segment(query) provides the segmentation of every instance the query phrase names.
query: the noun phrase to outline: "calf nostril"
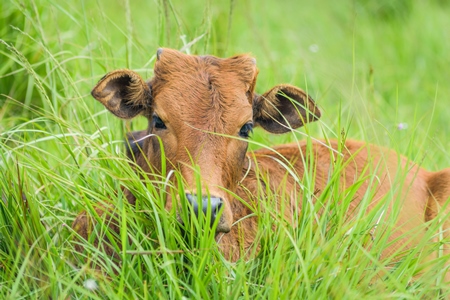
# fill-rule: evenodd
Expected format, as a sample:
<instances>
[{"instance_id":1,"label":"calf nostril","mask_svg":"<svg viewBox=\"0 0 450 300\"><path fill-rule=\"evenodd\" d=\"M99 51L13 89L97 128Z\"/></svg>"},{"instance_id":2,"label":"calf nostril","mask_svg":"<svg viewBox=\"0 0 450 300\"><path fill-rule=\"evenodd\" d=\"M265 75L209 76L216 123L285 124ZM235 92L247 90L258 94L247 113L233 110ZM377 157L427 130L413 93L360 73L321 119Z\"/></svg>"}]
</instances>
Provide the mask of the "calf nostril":
<instances>
[{"instance_id":1,"label":"calf nostril","mask_svg":"<svg viewBox=\"0 0 450 300\"><path fill-rule=\"evenodd\" d=\"M221 202L217 205L216 212L219 212L221 210L223 203L224 202Z\"/></svg>"},{"instance_id":2,"label":"calf nostril","mask_svg":"<svg viewBox=\"0 0 450 300\"><path fill-rule=\"evenodd\" d=\"M211 197L210 199L211 219L211 225L213 224L217 216L217 215L222 207L223 203L223 200L220 198L215 197ZM203 208L203 211L206 215L207 213L207 206L206 204Z\"/></svg>"},{"instance_id":3,"label":"calf nostril","mask_svg":"<svg viewBox=\"0 0 450 300\"><path fill-rule=\"evenodd\" d=\"M223 204L223 200L220 198L215 197L211 197L210 199L211 207L211 211L215 214L220 211L221 208ZM204 207L203 209L205 209Z\"/></svg>"},{"instance_id":4,"label":"calf nostril","mask_svg":"<svg viewBox=\"0 0 450 300\"><path fill-rule=\"evenodd\" d=\"M192 206L194 212L197 217L198 214L198 205L196 197L196 195L191 195L193 194L186 193L186 198L191 206Z\"/></svg>"}]
</instances>

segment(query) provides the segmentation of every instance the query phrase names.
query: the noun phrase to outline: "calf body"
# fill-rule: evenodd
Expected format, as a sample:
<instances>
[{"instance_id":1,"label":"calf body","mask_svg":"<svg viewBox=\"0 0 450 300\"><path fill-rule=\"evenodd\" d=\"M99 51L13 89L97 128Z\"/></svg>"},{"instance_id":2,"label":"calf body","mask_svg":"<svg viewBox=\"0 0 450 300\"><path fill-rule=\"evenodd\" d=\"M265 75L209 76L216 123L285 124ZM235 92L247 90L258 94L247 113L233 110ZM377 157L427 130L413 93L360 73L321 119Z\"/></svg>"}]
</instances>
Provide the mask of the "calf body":
<instances>
[{"instance_id":1,"label":"calf body","mask_svg":"<svg viewBox=\"0 0 450 300\"><path fill-rule=\"evenodd\" d=\"M120 70L107 74L92 91L92 95L119 118L131 118L140 114L148 118L148 129L129 135L130 147L128 155L151 177L162 172L160 139L164 147L167 168L179 171L186 182L184 191L179 191L181 201L187 201L196 208L198 199L211 203L212 214L220 216L217 220L217 241L227 259L235 260L244 255L255 239L258 221L256 217L246 217L255 212L251 208L264 200L264 189L280 195L284 204L277 205L282 215L289 221L293 222L294 216L301 208L302 196L307 195L312 201L326 189L337 157L342 161L339 182L342 192L357 183L358 187L346 218L351 219L367 192L371 192L370 210L389 193L401 208L397 217L396 227L390 238L393 242L383 255L389 255L401 248L406 250L418 244L425 236L427 222L436 217L446 205L450 192L450 168L436 173L426 171L388 149L355 141L346 141L342 146L335 142L302 142L275 147L271 149L247 152L248 138L253 126L259 126L272 133L288 132L320 117L320 112L312 99L301 89L288 85L278 85L261 95L254 93L257 72L255 60L245 55L224 59L208 56L192 56L168 49L159 49L153 78L146 82L137 74L128 70ZM74 228L86 239L89 234L89 220L83 212L75 221ZM196 183L192 164L197 165L202 177L202 195L197 197ZM306 172L313 174L314 183L305 189L302 180ZM165 207L170 210L176 202L168 196ZM135 197L128 191L124 191L130 203L135 203ZM388 205L386 211L387 216L391 215L392 205ZM108 208L101 208L97 211L102 215ZM243 201L235 200L234 193ZM396 181L400 173L403 180ZM445 229L448 224L443 222Z\"/></svg>"},{"instance_id":2,"label":"calf body","mask_svg":"<svg viewBox=\"0 0 450 300\"><path fill-rule=\"evenodd\" d=\"M265 174L271 192L284 195L285 207L283 213L287 219L294 223L295 215L301 209L303 193L307 193L312 203L330 183L330 177L335 169L333 157L330 153L330 148L336 150L340 149L342 170L339 179L340 185L339 190L343 193L354 186L359 186L349 206L346 218L350 221L359 213L361 202L365 197L370 196L370 203L367 207L368 211L374 208L381 202L387 203L384 219L389 218L395 200L401 208L393 218L397 220L389 238L391 245L382 253L385 257L411 249L424 240L426 233L425 223L433 219L443 207L447 207L446 202L450 194L450 169L435 173L427 171L413 164L405 158L390 150L356 141L348 140L342 148L335 140L327 144L323 141L312 142L309 146L307 142L284 145L277 147L273 150L262 150L254 152L255 164L236 193L244 199L249 199L249 195L257 195L256 172ZM237 212L244 211L237 219L242 218L241 234L238 227L233 227L231 234L223 236L220 241L223 252L228 254L233 260L239 258L239 236L246 236L244 249L251 246L256 233L256 224L256 218L243 218L253 212L243 205L232 210ZM306 188L301 186L305 172L310 172L315 178L313 186ZM280 161L285 160L292 162L292 168L289 172L296 176L286 176L286 167L280 166ZM444 211L440 216L448 216ZM448 229L448 221L443 225ZM306 157L307 166L303 165Z\"/></svg>"}]
</instances>

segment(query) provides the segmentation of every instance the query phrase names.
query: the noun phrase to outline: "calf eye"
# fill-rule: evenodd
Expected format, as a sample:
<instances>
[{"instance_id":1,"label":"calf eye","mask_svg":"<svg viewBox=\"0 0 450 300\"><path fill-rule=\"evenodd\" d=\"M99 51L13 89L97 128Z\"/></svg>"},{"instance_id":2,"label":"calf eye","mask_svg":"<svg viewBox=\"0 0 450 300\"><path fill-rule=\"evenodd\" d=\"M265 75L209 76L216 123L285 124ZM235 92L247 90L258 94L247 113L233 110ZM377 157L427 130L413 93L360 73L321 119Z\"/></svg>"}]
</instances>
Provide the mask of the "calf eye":
<instances>
[{"instance_id":1,"label":"calf eye","mask_svg":"<svg viewBox=\"0 0 450 300\"><path fill-rule=\"evenodd\" d=\"M244 138L248 138L251 132L252 134L253 130L253 123L249 122L250 123L247 123L243 126L242 127L239 132L239 135Z\"/></svg>"},{"instance_id":2,"label":"calf eye","mask_svg":"<svg viewBox=\"0 0 450 300\"><path fill-rule=\"evenodd\" d=\"M161 129L165 129L167 128L165 124L157 115L153 115L153 124L154 128Z\"/></svg>"}]
</instances>

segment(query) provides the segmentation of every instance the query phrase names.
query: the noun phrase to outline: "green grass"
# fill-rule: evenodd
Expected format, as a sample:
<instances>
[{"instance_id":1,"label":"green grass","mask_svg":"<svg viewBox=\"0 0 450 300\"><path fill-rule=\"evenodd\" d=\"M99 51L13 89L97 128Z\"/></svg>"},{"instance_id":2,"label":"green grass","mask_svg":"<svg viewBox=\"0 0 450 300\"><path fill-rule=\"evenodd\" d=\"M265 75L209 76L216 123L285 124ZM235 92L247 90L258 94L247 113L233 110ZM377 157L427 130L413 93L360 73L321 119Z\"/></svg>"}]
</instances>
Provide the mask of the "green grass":
<instances>
[{"instance_id":1,"label":"green grass","mask_svg":"<svg viewBox=\"0 0 450 300\"><path fill-rule=\"evenodd\" d=\"M278 83L289 83L305 88L319 104L323 112L321 121L309 125L299 133L276 136L257 130L252 138L251 149L279 144L298 139L348 137L390 147L430 170L437 170L450 166L448 104L450 93L447 70L450 63L450 6L448 1L349 1L163 1L93 1L7 0L0 3L0 261L0 299L66 299L69 295L73 299L179 299L183 298L270 299L402 299L437 298L450 293L450 289L442 281L444 257L434 261L419 279L411 279L426 266L417 262L414 250L399 261L379 260L379 254L388 244L382 235L371 242L370 231L381 217L381 209L366 214L363 205L356 219L350 224L342 222L356 185L344 193L331 184L314 205L309 202L307 192L301 200L304 204L293 228L270 207L277 195L270 195L255 211L261 218L253 259L229 263L222 257L209 231L183 235L173 215L164 210L160 188L165 182L140 181L126 161L122 141L126 131L145 128L145 120L122 121L112 116L88 94L96 82L107 72L117 68L130 68L150 79L157 48L161 46L179 49L191 42L189 53L229 56L239 53L253 53L260 71L256 91L263 92ZM77 214L112 199L122 229L120 240L133 242L116 249L120 256L120 262L86 242L84 255L74 255L74 233L70 227ZM127 205L120 190L122 186L131 189L139 198L136 208ZM95 227L98 235L112 235L102 223ZM98 287L92 291L84 286L93 278ZM311 176L306 176L303 183L312 190ZM389 273L378 278L384 266L389 266ZM394 220L384 220L388 230ZM329 213L317 215L319 207ZM103 273L96 271L94 265L101 266ZM334 175L339 173L339 161Z\"/></svg>"}]
</instances>

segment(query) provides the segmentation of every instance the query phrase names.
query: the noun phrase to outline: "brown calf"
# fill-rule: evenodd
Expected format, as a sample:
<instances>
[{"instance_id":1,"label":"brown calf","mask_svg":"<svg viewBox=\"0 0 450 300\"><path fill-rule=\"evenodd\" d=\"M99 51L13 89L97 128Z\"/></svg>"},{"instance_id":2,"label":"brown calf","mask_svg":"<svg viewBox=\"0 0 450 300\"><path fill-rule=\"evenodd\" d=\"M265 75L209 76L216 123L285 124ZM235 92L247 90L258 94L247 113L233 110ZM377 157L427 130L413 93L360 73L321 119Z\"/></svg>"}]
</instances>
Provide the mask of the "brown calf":
<instances>
[{"instance_id":1,"label":"brown calf","mask_svg":"<svg viewBox=\"0 0 450 300\"><path fill-rule=\"evenodd\" d=\"M396 201L401 201L401 209L398 216L397 228L389 239L394 242L386 251L386 256L400 248L409 249L425 237L425 223L438 214L450 195L450 169L434 173L422 169L390 150L356 141L346 141L342 148L337 142L323 143L314 141L309 149L306 142L279 146L269 150L260 150L247 153L247 139L254 126L260 126L271 133L284 133L320 118L320 112L312 99L301 89L288 85L278 85L261 95L254 93L257 71L255 60L245 55L223 59L210 56L192 56L168 49L158 49L153 79L146 82L135 72L128 70L117 70L104 76L93 90L91 94L116 116L127 119L143 114L148 120L148 130L131 134L129 138L133 145L129 154L144 171L151 175L161 172L161 151L158 137L162 140L168 168L178 170L186 182L185 189L180 195L187 194L178 200L187 202L197 214L200 207L212 214L212 222L219 211L216 231L220 247L226 257L236 261L252 244L256 236L257 222L256 217L244 218L254 212L250 208L257 204L258 187L267 183L272 193L282 193L288 208L282 212L288 220L292 220L292 214L300 209L302 192L301 183L306 168L313 171L315 178L314 191L309 191L312 199L326 188L334 163L330 149L339 150L344 166L340 176L341 191L353 185L365 175L376 175L378 183L373 187L371 207L375 206L388 192L394 191ZM359 187L350 206L349 218L369 190L370 183L367 179ZM84 212L74 221L74 227L84 238L88 237L90 224ZM198 166L203 182L202 196L195 195L196 185L192 162ZM399 174L403 174L402 186L392 186L394 179ZM130 203L135 203L135 197L128 191L124 191ZM170 210L174 202L168 196L166 208ZM416 231L412 238L403 238L406 232ZM234 199L233 192L245 201L247 205ZM262 183L257 174L262 174L268 179ZM98 213L103 214L105 209L98 209ZM444 222L444 227L448 229L448 222ZM289 176L286 165L290 165ZM388 207L387 214L392 213Z\"/></svg>"}]
</instances>

